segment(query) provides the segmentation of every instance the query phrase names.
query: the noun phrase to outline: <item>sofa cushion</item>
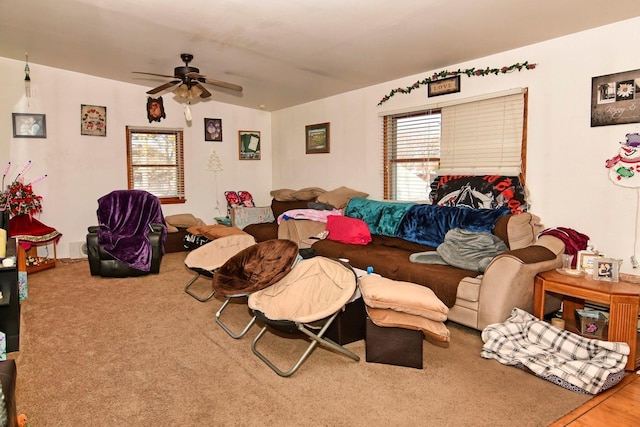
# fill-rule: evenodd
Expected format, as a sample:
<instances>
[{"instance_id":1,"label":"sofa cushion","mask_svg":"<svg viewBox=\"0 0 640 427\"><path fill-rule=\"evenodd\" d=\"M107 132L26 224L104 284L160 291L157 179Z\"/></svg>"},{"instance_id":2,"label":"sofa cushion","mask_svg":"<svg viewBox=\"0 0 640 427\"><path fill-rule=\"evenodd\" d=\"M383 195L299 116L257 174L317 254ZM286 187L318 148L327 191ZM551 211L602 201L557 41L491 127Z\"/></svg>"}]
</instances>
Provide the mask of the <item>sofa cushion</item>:
<instances>
[{"instance_id":1,"label":"sofa cushion","mask_svg":"<svg viewBox=\"0 0 640 427\"><path fill-rule=\"evenodd\" d=\"M359 219L346 217L339 215L327 215L326 231L328 231L328 239L344 243L365 245L371 242L372 240L371 234L365 222Z\"/></svg>"},{"instance_id":2,"label":"sofa cushion","mask_svg":"<svg viewBox=\"0 0 640 427\"><path fill-rule=\"evenodd\" d=\"M427 205L414 205L407 212L401 222L396 236L414 242L436 247L442 243L447 232L455 228L478 232L487 232L491 233L498 218L511 212L507 208L493 209L473 209L465 207L451 207Z\"/></svg>"},{"instance_id":3,"label":"sofa cushion","mask_svg":"<svg viewBox=\"0 0 640 427\"><path fill-rule=\"evenodd\" d=\"M528 212L515 215L511 215L507 225L508 245L512 250L519 249L532 245L536 240L537 236L544 228L540 222L540 218Z\"/></svg>"},{"instance_id":4,"label":"sofa cushion","mask_svg":"<svg viewBox=\"0 0 640 427\"><path fill-rule=\"evenodd\" d=\"M344 186L335 189L318 195L317 198L318 202L325 203L330 205L338 209L343 209L352 198L357 197L366 198L369 194L360 191L354 190Z\"/></svg>"},{"instance_id":5,"label":"sofa cushion","mask_svg":"<svg viewBox=\"0 0 640 427\"><path fill-rule=\"evenodd\" d=\"M397 327L407 329L422 331L426 336L441 342L450 342L450 332L443 322L436 321L419 316L387 309L379 309L366 307L367 313L372 322L376 325L382 327Z\"/></svg>"},{"instance_id":6,"label":"sofa cushion","mask_svg":"<svg viewBox=\"0 0 640 427\"><path fill-rule=\"evenodd\" d=\"M360 288L365 303L368 307L386 309L390 309L427 318L436 321L446 321L449 308L437 297L431 289L414 283L393 280L383 277L375 275L366 275L360 278Z\"/></svg>"}]
</instances>

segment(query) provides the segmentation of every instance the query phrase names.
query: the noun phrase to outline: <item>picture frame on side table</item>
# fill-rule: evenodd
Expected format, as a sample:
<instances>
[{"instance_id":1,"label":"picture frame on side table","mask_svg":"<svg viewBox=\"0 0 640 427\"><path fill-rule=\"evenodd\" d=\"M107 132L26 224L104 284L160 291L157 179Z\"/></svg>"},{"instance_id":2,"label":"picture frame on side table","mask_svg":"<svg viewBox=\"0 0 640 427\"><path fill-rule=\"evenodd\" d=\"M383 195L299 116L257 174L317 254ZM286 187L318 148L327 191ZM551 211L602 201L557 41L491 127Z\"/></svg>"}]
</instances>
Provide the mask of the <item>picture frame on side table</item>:
<instances>
[{"instance_id":1,"label":"picture frame on side table","mask_svg":"<svg viewBox=\"0 0 640 427\"><path fill-rule=\"evenodd\" d=\"M617 282L619 281L619 274L620 260L615 259L611 258L596 258L593 262L593 279L602 281Z\"/></svg>"},{"instance_id":2,"label":"picture frame on side table","mask_svg":"<svg viewBox=\"0 0 640 427\"><path fill-rule=\"evenodd\" d=\"M13 133L13 137L26 138L46 138L46 118L45 114L17 113L12 113Z\"/></svg>"},{"instance_id":3,"label":"picture frame on side table","mask_svg":"<svg viewBox=\"0 0 640 427\"><path fill-rule=\"evenodd\" d=\"M326 153L330 153L330 123L323 123L305 126L306 136L306 154Z\"/></svg>"},{"instance_id":4,"label":"picture frame on side table","mask_svg":"<svg viewBox=\"0 0 640 427\"><path fill-rule=\"evenodd\" d=\"M593 270L594 260L598 258L602 258L606 256L600 253L587 250L580 250L577 255L576 265L576 269L584 272L590 275L593 274Z\"/></svg>"},{"instance_id":5,"label":"picture frame on side table","mask_svg":"<svg viewBox=\"0 0 640 427\"><path fill-rule=\"evenodd\" d=\"M261 144L260 131L239 131L239 160L261 160Z\"/></svg>"}]
</instances>

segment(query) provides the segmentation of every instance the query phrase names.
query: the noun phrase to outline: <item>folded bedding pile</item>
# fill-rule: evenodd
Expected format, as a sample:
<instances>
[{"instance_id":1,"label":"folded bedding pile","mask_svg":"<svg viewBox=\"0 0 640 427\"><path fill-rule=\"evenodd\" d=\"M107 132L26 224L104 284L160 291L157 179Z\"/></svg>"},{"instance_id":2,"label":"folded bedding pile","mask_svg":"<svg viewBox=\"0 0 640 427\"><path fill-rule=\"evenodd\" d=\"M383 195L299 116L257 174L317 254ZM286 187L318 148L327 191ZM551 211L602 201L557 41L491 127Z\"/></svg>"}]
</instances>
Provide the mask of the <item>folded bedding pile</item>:
<instances>
[{"instance_id":1,"label":"folded bedding pile","mask_svg":"<svg viewBox=\"0 0 640 427\"><path fill-rule=\"evenodd\" d=\"M450 332L444 323L447 319L448 308L429 288L408 282L396 281L376 275L365 275L360 278L359 284L368 317L376 325L382 327L394 327L421 331L427 336L437 341L444 342L450 342Z\"/></svg>"}]
</instances>

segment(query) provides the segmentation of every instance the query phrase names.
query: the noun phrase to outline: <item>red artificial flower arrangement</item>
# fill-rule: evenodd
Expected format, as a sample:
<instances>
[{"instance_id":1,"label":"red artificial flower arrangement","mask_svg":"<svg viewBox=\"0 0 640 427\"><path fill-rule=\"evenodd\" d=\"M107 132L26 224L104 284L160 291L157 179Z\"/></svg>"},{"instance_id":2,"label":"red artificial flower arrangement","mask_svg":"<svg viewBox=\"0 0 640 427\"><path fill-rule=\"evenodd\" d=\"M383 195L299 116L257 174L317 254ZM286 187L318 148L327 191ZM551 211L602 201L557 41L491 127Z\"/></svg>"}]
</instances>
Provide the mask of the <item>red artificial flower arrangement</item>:
<instances>
[{"instance_id":1,"label":"red artificial flower arrangement","mask_svg":"<svg viewBox=\"0 0 640 427\"><path fill-rule=\"evenodd\" d=\"M31 216L42 212L41 196L33 194L32 184L24 185L21 179L19 179L9 184L4 192L0 194L0 209L8 210L11 217L24 214Z\"/></svg>"}]
</instances>

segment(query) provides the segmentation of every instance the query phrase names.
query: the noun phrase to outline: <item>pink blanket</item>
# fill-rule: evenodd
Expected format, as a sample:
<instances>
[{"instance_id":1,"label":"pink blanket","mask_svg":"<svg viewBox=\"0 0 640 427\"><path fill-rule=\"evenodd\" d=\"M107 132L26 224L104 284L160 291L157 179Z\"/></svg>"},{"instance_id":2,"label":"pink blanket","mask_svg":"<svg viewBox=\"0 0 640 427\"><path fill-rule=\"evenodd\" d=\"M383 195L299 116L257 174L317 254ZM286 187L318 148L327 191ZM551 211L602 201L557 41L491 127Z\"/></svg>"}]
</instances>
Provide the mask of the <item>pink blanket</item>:
<instances>
[{"instance_id":1,"label":"pink blanket","mask_svg":"<svg viewBox=\"0 0 640 427\"><path fill-rule=\"evenodd\" d=\"M301 219L322 222L326 223L328 215L342 215L342 210L340 209L327 210L307 209L292 209L294 210L289 210L280 215L277 219L277 223L280 224L282 220L293 219Z\"/></svg>"}]
</instances>

